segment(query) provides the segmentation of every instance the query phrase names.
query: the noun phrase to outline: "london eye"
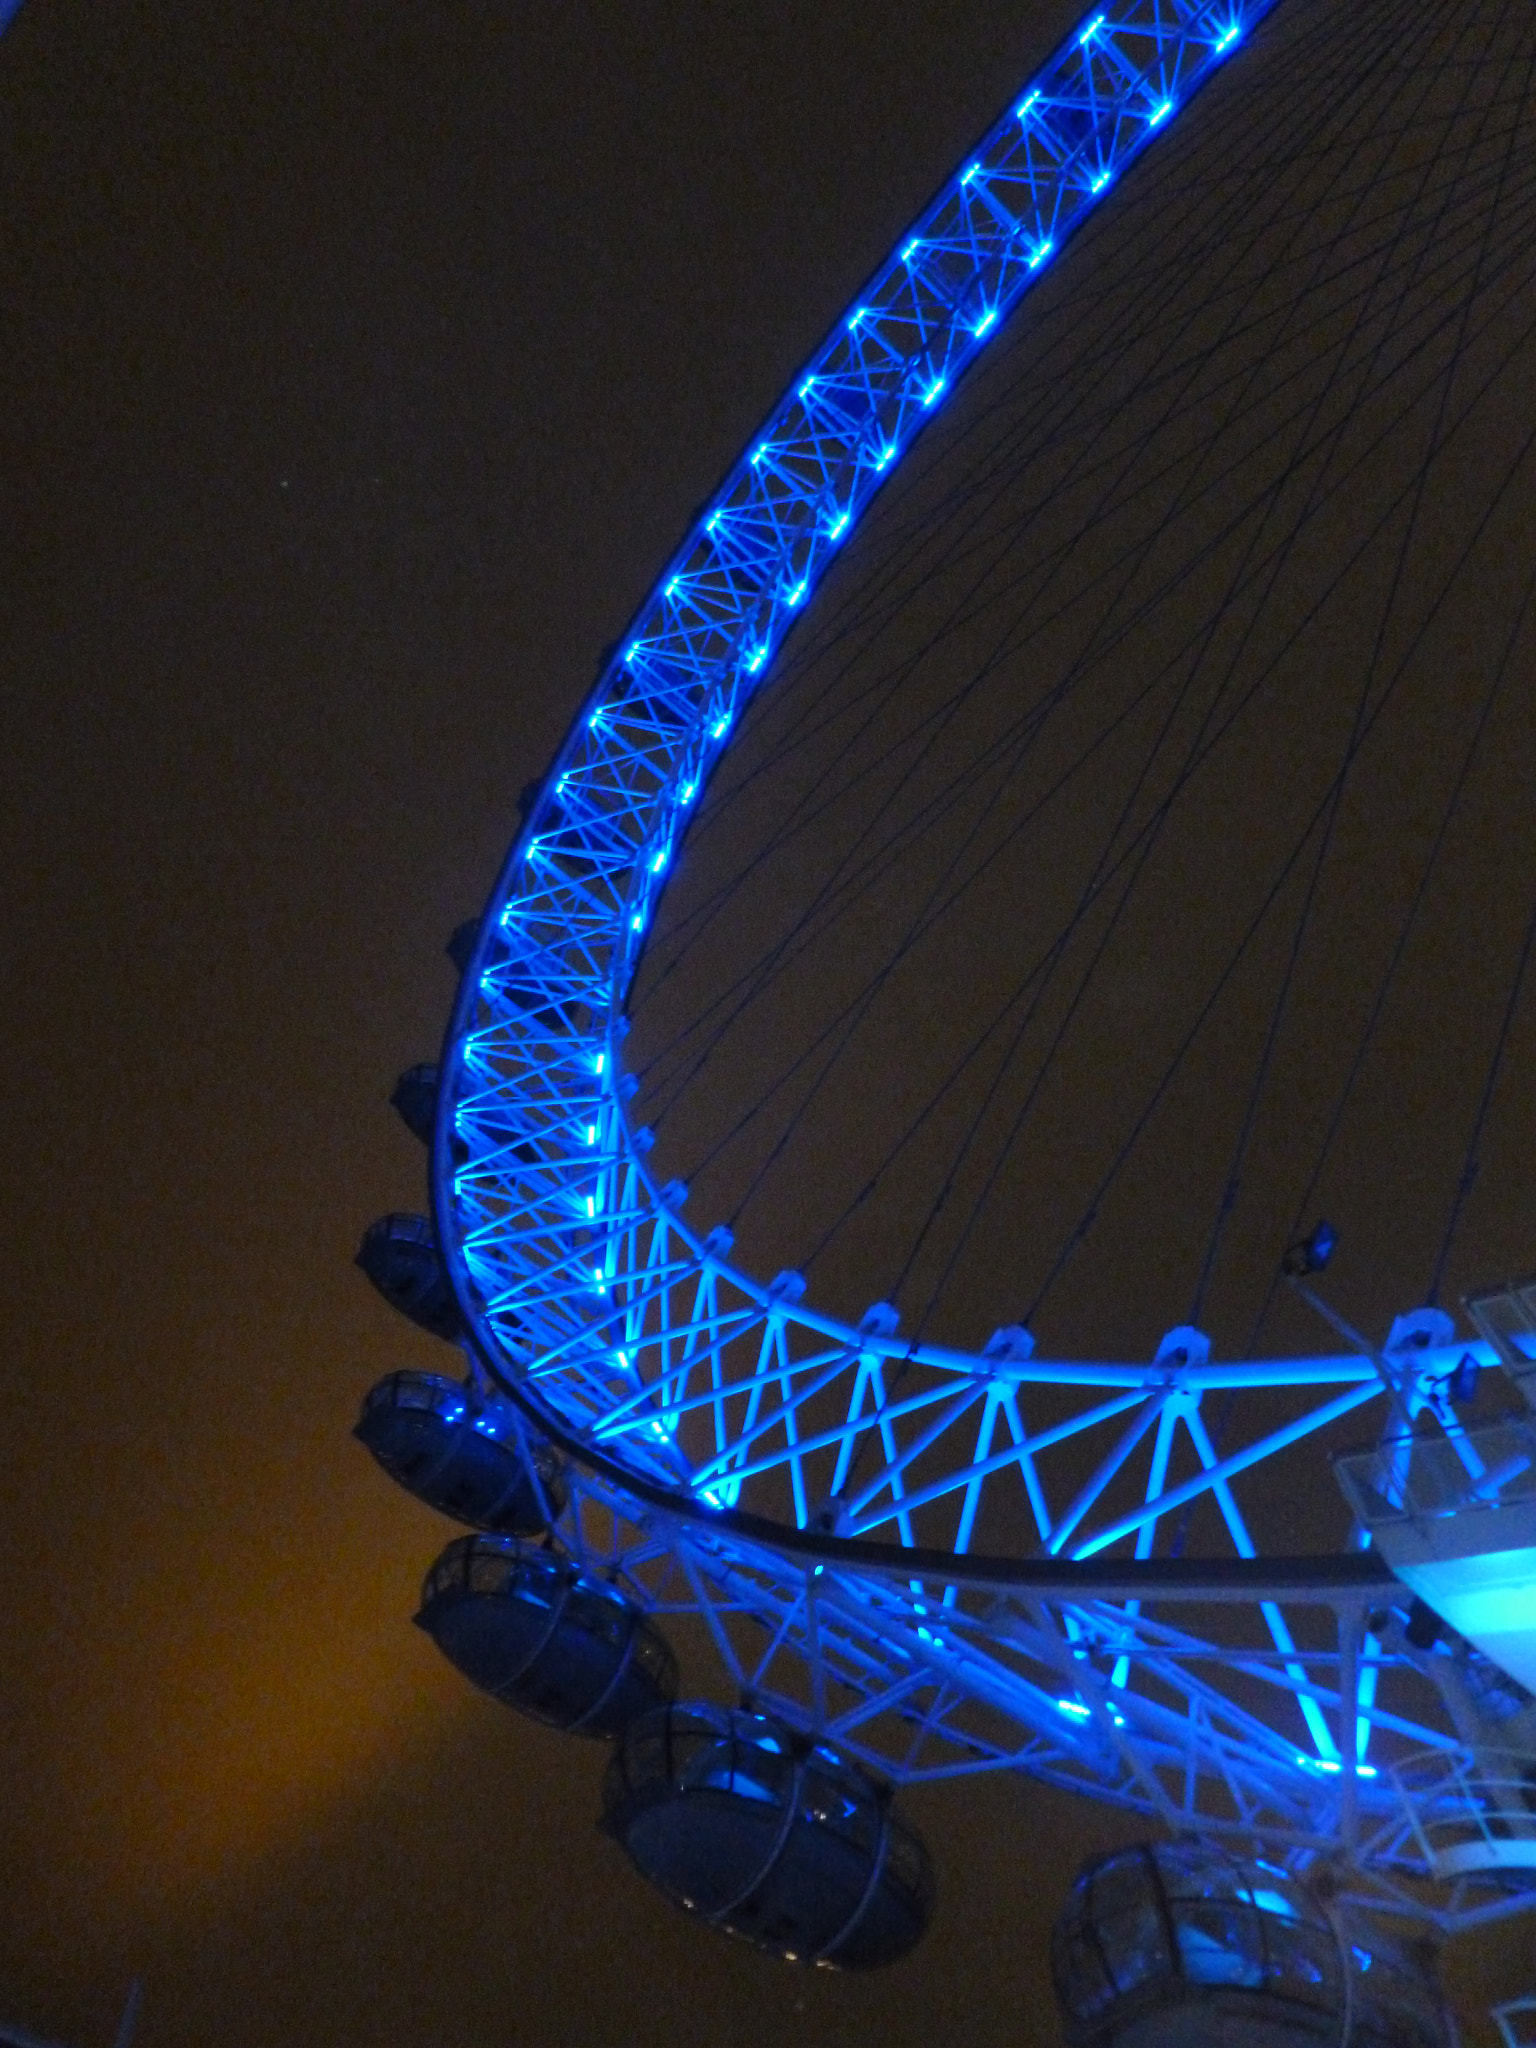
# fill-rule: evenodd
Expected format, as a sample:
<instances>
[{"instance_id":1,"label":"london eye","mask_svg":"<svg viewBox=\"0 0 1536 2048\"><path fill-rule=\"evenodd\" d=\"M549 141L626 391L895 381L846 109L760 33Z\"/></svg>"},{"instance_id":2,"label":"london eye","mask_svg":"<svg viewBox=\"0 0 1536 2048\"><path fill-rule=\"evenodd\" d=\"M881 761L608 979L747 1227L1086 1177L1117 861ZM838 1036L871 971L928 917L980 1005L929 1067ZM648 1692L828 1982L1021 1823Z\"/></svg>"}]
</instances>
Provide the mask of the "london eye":
<instances>
[{"instance_id":1,"label":"london eye","mask_svg":"<svg viewBox=\"0 0 1536 2048\"><path fill-rule=\"evenodd\" d=\"M1062 1917L1054 1968L1069 2040L1105 2040L1199 1995L1323 2036L1433 2044L1444 2022L1418 1942L1520 1914L1536 1897L1536 1310L1519 1121L1531 1100L1528 968L1536 940L1536 848L1530 832L1536 24L1517 8L1293 0L1132 0L1088 15L1035 73L842 314L700 512L610 653L525 815L484 913L455 940L461 987L438 1063L402 1077L396 1106L429 1145L430 1214L382 1218L359 1261L394 1303L463 1356L450 1371L392 1373L370 1394L357 1432L395 1477L468 1528L431 1570L418 1619L473 1682L546 1721L611 1743L602 1822L641 1870L691 1910L780 1954L859 1967L901 1956L922 1935L935 1875L892 1799L905 1784L1007 1770L1085 1794L1146 1825L1144 1845L1085 1871ZM668 1621L708 1651L680 1671Z\"/></svg>"}]
</instances>

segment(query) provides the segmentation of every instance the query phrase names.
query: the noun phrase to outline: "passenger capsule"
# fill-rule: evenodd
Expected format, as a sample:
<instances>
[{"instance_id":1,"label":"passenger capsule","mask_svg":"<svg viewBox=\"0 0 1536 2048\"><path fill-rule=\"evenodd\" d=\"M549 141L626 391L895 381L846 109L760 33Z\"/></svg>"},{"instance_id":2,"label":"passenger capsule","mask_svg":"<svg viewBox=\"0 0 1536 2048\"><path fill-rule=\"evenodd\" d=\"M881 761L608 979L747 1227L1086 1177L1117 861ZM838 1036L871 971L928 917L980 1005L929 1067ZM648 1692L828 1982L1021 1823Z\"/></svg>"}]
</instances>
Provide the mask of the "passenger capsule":
<instances>
[{"instance_id":1,"label":"passenger capsule","mask_svg":"<svg viewBox=\"0 0 1536 2048\"><path fill-rule=\"evenodd\" d=\"M367 1395L354 1433L392 1478L433 1508L471 1527L517 1535L541 1534L565 1504L558 1457L549 1445L538 1444L530 1461L464 1384L448 1377L416 1371L399 1371L378 1382Z\"/></svg>"},{"instance_id":2,"label":"passenger capsule","mask_svg":"<svg viewBox=\"0 0 1536 2048\"><path fill-rule=\"evenodd\" d=\"M430 1221L421 1215L397 1213L380 1218L365 1233L355 1262L388 1302L429 1333L451 1340L457 1337L461 1328L460 1314L445 1272Z\"/></svg>"},{"instance_id":3,"label":"passenger capsule","mask_svg":"<svg viewBox=\"0 0 1536 2048\"><path fill-rule=\"evenodd\" d=\"M431 1063L418 1063L405 1070L399 1077L389 1100L409 1130L424 1144L430 1144L433 1135L438 1089L438 1067Z\"/></svg>"},{"instance_id":4,"label":"passenger capsule","mask_svg":"<svg viewBox=\"0 0 1536 2048\"><path fill-rule=\"evenodd\" d=\"M678 1669L670 1645L644 1613L612 1586L549 1549L531 1547L507 1535L459 1538L442 1553L427 1578L417 1621L464 1676L503 1702L560 1729L607 1738L675 1697Z\"/></svg>"},{"instance_id":5,"label":"passenger capsule","mask_svg":"<svg viewBox=\"0 0 1536 2048\"><path fill-rule=\"evenodd\" d=\"M621 1738L605 1775L603 1828L621 1844L639 1872L687 1910L788 1960L861 1968L893 1962L913 1948L926 1928L934 1898L931 1865L921 1839L894 1814L888 1791L846 1759L793 1735L763 1715L701 1703L665 1709L634 1723Z\"/></svg>"},{"instance_id":6,"label":"passenger capsule","mask_svg":"<svg viewBox=\"0 0 1536 2048\"><path fill-rule=\"evenodd\" d=\"M445 951L450 961L461 976L466 972L473 955L479 931L480 919L472 918L455 927L446 943Z\"/></svg>"},{"instance_id":7,"label":"passenger capsule","mask_svg":"<svg viewBox=\"0 0 1536 2048\"><path fill-rule=\"evenodd\" d=\"M1080 1872L1052 1937L1052 1975L1068 2048L1228 2048L1237 2043L1272 2048L1446 2048L1449 2033L1430 1954L1371 1925L1328 1914L1311 1890L1275 1865L1241 1865L1208 1842L1184 1841L1130 1848L1092 1861Z\"/></svg>"}]
</instances>

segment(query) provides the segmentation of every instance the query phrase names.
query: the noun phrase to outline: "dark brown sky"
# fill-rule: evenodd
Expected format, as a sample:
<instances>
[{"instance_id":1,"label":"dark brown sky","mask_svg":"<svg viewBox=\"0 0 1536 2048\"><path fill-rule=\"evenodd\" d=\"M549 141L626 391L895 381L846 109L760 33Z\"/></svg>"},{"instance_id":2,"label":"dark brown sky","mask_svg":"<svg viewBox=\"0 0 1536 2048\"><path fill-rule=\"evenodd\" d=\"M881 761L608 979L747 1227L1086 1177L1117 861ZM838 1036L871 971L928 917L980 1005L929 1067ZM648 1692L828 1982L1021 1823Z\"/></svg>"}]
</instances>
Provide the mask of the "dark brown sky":
<instances>
[{"instance_id":1,"label":"dark brown sky","mask_svg":"<svg viewBox=\"0 0 1536 2048\"><path fill-rule=\"evenodd\" d=\"M1091 1808L990 1781L916 1803L941 1865L941 1913L919 1958L877 1983L785 1972L677 1920L593 1831L599 1758L472 1698L406 1618L444 1527L385 1483L346 1434L363 1389L385 1369L441 1359L371 1297L349 1259L371 1215L419 1201L420 1153L384 1104L397 1069L434 1051L451 987L441 941L482 898L516 810L647 578L827 320L1073 12L1047 0L608 4L210 4L179 0L28 0L0 45L0 387L8 1215L0 1707L0 2015L82 2045L105 2040L130 1977L148 1979L142 2047L751 2048L1051 2042L1041 1936L1075 1859L1116 1830Z\"/></svg>"}]
</instances>

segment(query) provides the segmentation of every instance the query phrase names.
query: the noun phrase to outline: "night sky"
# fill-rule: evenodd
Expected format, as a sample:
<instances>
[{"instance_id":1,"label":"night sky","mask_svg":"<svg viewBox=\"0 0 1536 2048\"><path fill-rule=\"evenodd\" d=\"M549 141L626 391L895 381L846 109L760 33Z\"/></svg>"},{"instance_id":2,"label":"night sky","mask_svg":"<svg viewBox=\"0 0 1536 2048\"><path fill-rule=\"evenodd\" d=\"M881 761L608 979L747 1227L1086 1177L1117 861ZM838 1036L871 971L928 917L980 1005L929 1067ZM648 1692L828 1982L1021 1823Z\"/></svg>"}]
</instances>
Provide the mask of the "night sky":
<instances>
[{"instance_id":1,"label":"night sky","mask_svg":"<svg viewBox=\"0 0 1536 2048\"><path fill-rule=\"evenodd\" d=\"M421 1203L422 1153L386 1104L397 1071L435 1053L453 986L443 940L484 899L528 781L542 771L594 669L688 520L837 309L1077 11L1041 0L621 4L222 5L171 0L28 0L0 42L1 458L9 1192L0 1784L0 2016L81 2047L107 2040L131 1978L146 1979L142 2048L352 2048L745 2048L1054 2042L1044 1935L1076 1861L1127 1825L1029 1784L984 1780L910 1801L939 1863L940 1911L919 1955L876 1981L794 1973L681 1921L594 1830L599 1750L534 1728L471 1693L409 1622L421 1573L449 1531L381 1477L348 1435L363 1390L384 1371L443 1357L374 1298L350 1260L369 1219ZM1488 1981L1522 1988L1507 1935Z\"/></svg>"}]
</instances>

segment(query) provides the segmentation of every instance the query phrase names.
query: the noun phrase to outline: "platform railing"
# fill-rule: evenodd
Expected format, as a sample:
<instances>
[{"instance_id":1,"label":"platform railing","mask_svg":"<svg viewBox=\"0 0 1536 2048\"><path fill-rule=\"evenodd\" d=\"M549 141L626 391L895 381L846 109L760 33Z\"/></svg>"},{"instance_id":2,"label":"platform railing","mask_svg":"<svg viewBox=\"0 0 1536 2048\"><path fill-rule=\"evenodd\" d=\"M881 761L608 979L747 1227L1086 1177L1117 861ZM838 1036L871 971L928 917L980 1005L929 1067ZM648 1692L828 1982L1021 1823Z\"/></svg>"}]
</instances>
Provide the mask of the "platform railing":
<instances>
[{"instance_id":1,"label":"platform railing","mask_svg":"<svg viewBox=\"0 0 1536 2048\"><path fill-rule=\"evenodd\" d=\"M1536 1888L1536 1754L1481 1749L1470 1755L1433 1751L1405 1760L1390 1772L1429 1868L1442 1880L1486 1874L1529 1873L1529 1882ZM1518 2048L1536 2048L1535 2040L1520 2043Z\"/></svg>"},{"instance_id":2,"label":"platform railing","mask_svg":"<svg viewBox=\"0 0 1536 2048\"><path fill-rule=\"evenodd\" d=\"M1474 1510L1536 1502L1536 1416L1515 1415L1455 1433L1396 1438L1365 1451L1344 1454L1334 1461L1338 1479L1362 1527L1371 1530L1393 1521L1426 1521Z\"/></svg>"},{"instance_id":3,"label":"platform railing","mask_svg":"<svg viewBox=\"0 0 1536 2048\"><path fill-rule=\"evenodd\" d=\"M1521 1391L1529 1404L1536 1410L1536 1277L1486 1288L1464 1297L1464 1306L1475 1327L1497 1353L1504 1371Z\"/></svg>"}]
</instances>

